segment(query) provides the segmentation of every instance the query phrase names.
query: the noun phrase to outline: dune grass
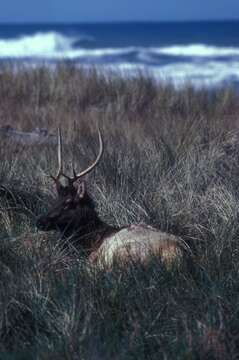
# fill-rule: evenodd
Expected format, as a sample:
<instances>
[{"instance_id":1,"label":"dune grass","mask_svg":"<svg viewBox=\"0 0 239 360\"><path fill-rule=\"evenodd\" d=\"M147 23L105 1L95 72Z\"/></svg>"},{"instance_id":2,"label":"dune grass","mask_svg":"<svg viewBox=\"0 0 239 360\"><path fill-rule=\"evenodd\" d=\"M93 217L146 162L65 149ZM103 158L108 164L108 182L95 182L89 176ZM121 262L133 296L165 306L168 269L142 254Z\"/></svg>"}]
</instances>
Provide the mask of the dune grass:
<instances>
[{"instance_id":1,"label":"dune grass","mask_svg":"<svg viewBox=\"0 0 239 360\"><path fill-rule=\"evenodd\" d=\"M60 124L64 135L64 149L66 169L70 171L72 162L80 170L93 159L98 149L96 128L99 124L104 136L105 148L103 160L88 180L88 189L96 203L99 214L107 223L119 225L143 222L182 237L191 247L194 258L194 271L168 271L154 257L147 267L137 263L122 269L119 263L111 273L93 268L73 249L66 250L58 233L38 233L35 226L36 217L45 211L54 200L54 188L47 174L56 172L57 166L55 145L21 146L1 139L0 148L0 335L0 359L91 359L95 360L160 359L235 359L239 357L239 185L239 96L235 89L229 88L196 90L189 85L179 90L170 85L161 84L143 73L129 80L122 76L98 74L95 70L82 70L60 64L53 72L43 67L29 70L23 67L15 69L11 65L0 68L0 126L8 124L20 130L29 131L36 127L45 127L54 133Z\"/></svg>"}]
</instances>

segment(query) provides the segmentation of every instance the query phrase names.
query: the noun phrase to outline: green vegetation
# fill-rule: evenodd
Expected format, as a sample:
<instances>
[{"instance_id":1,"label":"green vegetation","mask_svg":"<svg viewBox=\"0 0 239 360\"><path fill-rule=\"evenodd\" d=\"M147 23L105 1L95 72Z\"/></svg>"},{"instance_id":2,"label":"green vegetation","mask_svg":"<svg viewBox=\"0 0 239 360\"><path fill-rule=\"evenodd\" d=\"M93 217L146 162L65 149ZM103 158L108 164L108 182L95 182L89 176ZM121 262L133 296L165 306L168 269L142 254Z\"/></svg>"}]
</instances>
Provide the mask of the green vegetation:
<instances>
[{"instance_id":1,"label":"green vegetation","mask_svg":"<svg viewBox=\"0 0 239 360\"><path fill-rule=\"evenodd\" d=\"M87 166L98 150L97 123L101 128L105 141L105 150L102 162L88 179L90 192L96 201L99 214L107 223L120 225L143 222L182 237L191 247L194 255L194 270L168 271L154 258L147 268L137 263L124 269L119 264L110 273L90 267L76 250L62 246L59 234L37 232L35 225L36 217L45 211L54 200L54 187L47 174L56 172L57 164L56 145L19 146L1 138L0 153L0 196L0 359L79 359L83 360L184 359L235 359L239 357L239 135L239 96L234 89L196 90L189 86L177 91L172 85L158 84L148 76L139 73L137 77L128 79L112 74L108 77L91 70L87 71L61 65L55 71L39 68L30 70L8 66L0 68L0 125L10 125L20 130L29 131L36 127L45 127L54 133L60 123L64 136L65 163L69 172L73 161L77 169Z\"/></svg>"}]
</instances>

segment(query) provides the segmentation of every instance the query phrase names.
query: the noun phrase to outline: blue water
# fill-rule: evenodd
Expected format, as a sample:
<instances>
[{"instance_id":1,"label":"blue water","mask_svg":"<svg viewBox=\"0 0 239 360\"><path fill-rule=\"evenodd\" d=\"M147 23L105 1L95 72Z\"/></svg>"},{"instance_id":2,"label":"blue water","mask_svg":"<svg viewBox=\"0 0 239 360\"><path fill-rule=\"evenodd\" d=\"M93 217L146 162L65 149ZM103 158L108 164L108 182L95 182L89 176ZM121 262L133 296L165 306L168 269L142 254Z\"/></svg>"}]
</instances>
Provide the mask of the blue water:
<instances>
[{"instance_id":1,"label":"blue water","mask_svg":"<svg viewBox=\"0 0 239 360\"><path fill-rule=\"evenodd\" d=\"M125 76L130 76L141 71L145 71L161 81L170 81L177 85L181 85L188 81L197 86L215 86L223 84L239 84L239 22L235 21L228 22L198 22L176 23L130 23L108 24L86 24L82 25L72 24L0 25L0 62L14 61L23 63L30 66L44 63L48 66L52 66L60 61L74 62L78 66L88 67L92 65L105 72L109 70L119 72Z\"/></svg>"}]
</instances>

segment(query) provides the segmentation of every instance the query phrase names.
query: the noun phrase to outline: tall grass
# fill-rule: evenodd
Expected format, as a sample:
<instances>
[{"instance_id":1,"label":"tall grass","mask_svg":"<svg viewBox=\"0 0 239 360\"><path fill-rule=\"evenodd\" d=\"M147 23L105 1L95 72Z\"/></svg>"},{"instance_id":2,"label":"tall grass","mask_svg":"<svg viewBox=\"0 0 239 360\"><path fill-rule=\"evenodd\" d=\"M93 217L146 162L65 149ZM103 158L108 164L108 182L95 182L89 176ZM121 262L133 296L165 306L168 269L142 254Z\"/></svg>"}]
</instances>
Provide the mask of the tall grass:
<instances>
[{"instance_id":1,"label":"tall grass","mask_svg":"<svg viewBox=\"0 0 239 360\"><path fill-rule=\"evenodd\" d=\"M98 149L96 127L100 126L104 135L105 149L103 160L88 180L89 191L95 199L100 216L109 223L119 225L144 222L160 229L180 236L190 245L194 255L195 268L193 272L185 270L168 272L154 257L147 267L137 263L123 269L119 263L111 273L91 267L74 249L62 248L59 234L37 232L35 225L36 217L47 209L54 200L54 188L47 174L55 172L57 167L55 145L21 146L2 139L0 145L0 305L0 359L118 359L235 359L239 357L239 224L238 187L239 171L239 96L235 89L196 90L189 85L177 91L171 84L163 85L141 72L134 78L127 79L122 76L98 74L96 70L82 70L60 64L53 72L44 67L30 70L23 67L15 69L10 65L0 68L0 126L8 124L20 130L29 131L36 127L46 127L53 133L60 124L64 135L64 154L66 169L70 172L72 161L80 170L93 159Z\"/></svg>"}]
</instances>

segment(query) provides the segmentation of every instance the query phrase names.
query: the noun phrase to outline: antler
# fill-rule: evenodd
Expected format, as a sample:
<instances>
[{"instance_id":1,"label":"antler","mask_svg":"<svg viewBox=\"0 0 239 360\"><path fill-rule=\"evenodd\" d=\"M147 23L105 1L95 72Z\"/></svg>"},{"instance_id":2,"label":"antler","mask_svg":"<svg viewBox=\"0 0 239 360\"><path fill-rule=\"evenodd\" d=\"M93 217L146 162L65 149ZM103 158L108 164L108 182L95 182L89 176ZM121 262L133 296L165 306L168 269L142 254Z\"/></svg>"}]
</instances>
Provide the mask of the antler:
<instances>
[{"instance_id":1,"label":"antler","mask_svg":"<svg viewBox=\"0 0 239 360\"><path fill-rule=\"evenodd\" d=\"M69 181L69 185L71 185L76 181L90 172L96 167L100 160L102 156L103 152L103 143L102 136L100 130L101 129L98 129L99 141L99 148L100 146L99 152L95 161L87 168L79 173L76 173L75 169L73 167L73 177L70 177L65 174L64 174L63 170L62 151L62 137L60 128L58 128L58 162L59 166L58 168L57 175L56 176L50 175L50 176L55 182L58 189L61 185L59 180L61 176L65 177Z\"/></svg>"},{"instance_id":2,"label":"antler","mask_svg":"<svg viewBox=\"0 0 239 360\"><path fill-rule=\"evenodd\" d=\"M56 176L50 175L50 176L55 182L57 186L59 184L59 180L61 176L64 176L63 171L62 154L62 137L60 128L58 128L58 166L59 164L57 174Z\"/></svg>"},{"instance_id":3,"label":"antler","mask_svg":"<svg viewBox=\"0 0 239 360\"><path fill-rule=\"evenodd\" d=\"M104 148L103 143L102 136L100 130L101 129L98 129L99 143L99 152L96 159L95 160L89 167L77 174L74 168L73 167L73 172L74 176L71 178L69 179L74 182L80 178L84 176L90 172L96 167L100 160L102 156Z\"/></svg>"}]
</instances>

